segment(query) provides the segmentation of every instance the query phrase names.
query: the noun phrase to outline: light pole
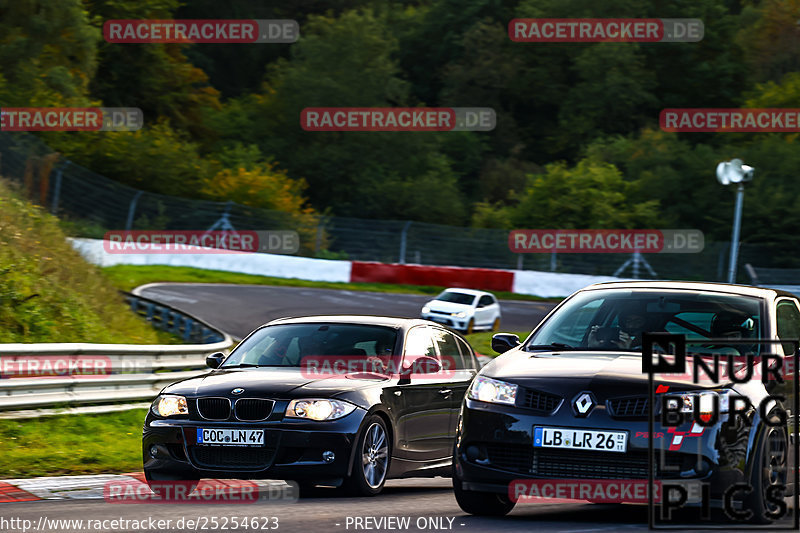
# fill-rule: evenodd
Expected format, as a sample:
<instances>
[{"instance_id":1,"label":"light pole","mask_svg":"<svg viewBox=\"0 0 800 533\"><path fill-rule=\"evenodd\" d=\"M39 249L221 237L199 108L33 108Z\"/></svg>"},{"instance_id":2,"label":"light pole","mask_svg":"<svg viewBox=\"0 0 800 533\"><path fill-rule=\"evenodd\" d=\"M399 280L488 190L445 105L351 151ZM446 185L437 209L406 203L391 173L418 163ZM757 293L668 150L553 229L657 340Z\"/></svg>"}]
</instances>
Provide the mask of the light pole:
<instances>
[{"instance_id":1,"label":"light pole","mask_svg":"<svg viewBox=\"0 0 800 533\"><path fill-rule=\"evenodd\" d=\"M717 165L716 171L717 179L722 185L737 184L737 191L735 211L731 243L731 247L728 274L728 283L735 283L735 278L740 234L741 218L744 189L744 182L753 180L754 168L747 165L743 165L741 159L733 159L728 162L722 162Z\"/></svg>"}]
</instances>

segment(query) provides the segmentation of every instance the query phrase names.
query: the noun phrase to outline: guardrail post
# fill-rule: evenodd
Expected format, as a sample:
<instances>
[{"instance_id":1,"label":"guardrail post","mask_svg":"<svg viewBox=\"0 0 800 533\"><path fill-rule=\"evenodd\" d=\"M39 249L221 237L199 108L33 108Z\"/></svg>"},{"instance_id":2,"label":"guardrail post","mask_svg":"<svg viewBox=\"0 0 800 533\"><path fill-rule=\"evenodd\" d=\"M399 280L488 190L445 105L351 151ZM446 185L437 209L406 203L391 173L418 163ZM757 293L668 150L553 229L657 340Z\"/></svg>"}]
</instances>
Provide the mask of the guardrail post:
<instances>
[{"instance_id":1,"label":"guardrail post","mask_svg":"<svg viewBox=\"0 0 800 533\"><path fill-rule=\"evenodd\" d=\"M62 181L63 170L69 165L70 161L68 160L56 170L55 179L51 211L54 215L57 213L60 196Z\"/></svg>"},{"instance_id":2,"label":"guardrail post","mask_svg":"<svg viewBox=\"0 0 800 533\"><path fill-rule=\"evenodd\" d=\"M131 201L128 212L126 224L126 231L131 231L136 207L139 199L142 195L144 191L138 191L134 196Z\"/></svg>"}]
</instances>

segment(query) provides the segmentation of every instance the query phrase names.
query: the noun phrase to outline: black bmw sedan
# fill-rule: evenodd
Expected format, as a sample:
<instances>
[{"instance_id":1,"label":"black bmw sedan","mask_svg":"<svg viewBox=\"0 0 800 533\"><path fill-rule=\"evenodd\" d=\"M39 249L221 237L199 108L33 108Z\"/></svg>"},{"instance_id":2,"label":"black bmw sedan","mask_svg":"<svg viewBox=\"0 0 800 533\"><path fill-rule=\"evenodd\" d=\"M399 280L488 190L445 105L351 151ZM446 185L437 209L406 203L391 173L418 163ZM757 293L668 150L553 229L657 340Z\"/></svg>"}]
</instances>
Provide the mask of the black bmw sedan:
<instances>
[{"instance_id":1,"label":"black bmw sedan","mask_svg":"<svg viewBox=\"0 0 800 533\"><path fill-rule=\"evenodd\" d=\"M145 475L152 488L171 481L191 483L202 478L292 479L302 488L317 485L338 486L355 495L378 495L387 478L400 477L450 475L456 421L462 397L480 367L472 349L461 336L425 320L362 316L320 316L276 320L255 330L226 357L218 353L208 357L209 374L174 383L162 390L149 411L143 429L143 463Z\"/></svg>"},{"instance_id":2,"label":"black bmw sedan","mask_svg":"<svg viewBox=\"0 0 800 533\"><path fill-rule=\"evenodd\" d=\"M603 490L610 480L647 481L652 472L657 480L690 480L709 487L704 499L710 508L724 508L729 515L765 522L784 512L782 497L792 493L794 459L788 435L795 421L793 380L762 379L757 367L765 361L785 363L795 355L792 342L800 332L800 303L794 294L764 288L685 282L617 282L593 285L575 293L554 309L522 343L515 335L497 334L493 339L494 351L505 352L481 369L467 393L459 415L453 477L456 498L464 512L499 516L513 509L518 494L529 495L525 487L542 487L542 480L564 480L563 488L582 486L572 481L592 481ZM644 332L678 335L686 341L686 371L654 374L654 430L650 435L650 383L642 363L642 339ZM693 379L694 368L714 370L715 360L723 367L712 383ZM687 415L679 421L662 426L662 409ZM592 492L571 495L567 489L558 496L593 502ZM756 339L773 339L771 346L750 342ZM517 493L509 489L515 484L524 489Z\"/></svg>"}]
</instances>

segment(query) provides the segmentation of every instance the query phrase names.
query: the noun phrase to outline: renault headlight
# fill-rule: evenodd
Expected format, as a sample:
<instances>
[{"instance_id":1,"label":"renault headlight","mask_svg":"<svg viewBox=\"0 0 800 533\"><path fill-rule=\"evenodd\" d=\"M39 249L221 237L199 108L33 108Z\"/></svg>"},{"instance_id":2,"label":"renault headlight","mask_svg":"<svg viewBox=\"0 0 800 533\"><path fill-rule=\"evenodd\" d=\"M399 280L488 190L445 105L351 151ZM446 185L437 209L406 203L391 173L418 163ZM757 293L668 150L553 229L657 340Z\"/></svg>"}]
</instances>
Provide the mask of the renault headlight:
<instances>
[{"instance_id":1,"label":"renault headlight","mask_svg":"<svg viewBox=\"0 0 800 533\"><path fill-rule=\"evenodd\" d=\"M340 419L355 410L356 406L348 402L332 399L297 399L290 402L286 411L286 416L292 418L297 418L315 420L319 421Z\"/></svg>"},{"instance_id":2,"label":"renault headlight","mask_svg":"<svg viewBox=\"0 0 800 533\"><path fill-rule=\"evenodd\" d=\"M723 414L729 412L729 395L731 391L727 389L714 391L712 390L688 392L679 394L669 395L666 400L670 408L674 409L680 406L680 412L685 413L693 413L695 404L697 404L700 416L702 420L707 421L712 418L714 410L715 397L717 397L719 412Z\"/></svg>"},{"instance_id":3,"label":"renault headlight","mask_svg":"<svg viewBox=\"0 0 800 533\"><path fill-rule=\"evenodd\" d=\"M462 311L462 312L455 313L452 315L458 318L466 318L467 314L466 312Z\"/></svg>"},{"instance_id":4,"label":"renault headlight","mask_svg":"<svg viewBox=\"0 0 800 533\"><path fill-rule=\"evenodd\" d=\"M430 308L428 305L424 305L426 306L423 306L421 311L422 311L423 314L426 314L430 312Z\"/></svg>"},{"instance_id":5,"label":"renault headlight","mask_svg":"<svg viewBox=\"0 0 800 533\"><path fill-rule=\"evenodd\" d=\"M158 416L165 417L188 414L187 402L185 397L176 395L160 395L153 403L151 407L152 412Z\"/></svg>"},{"instance_id":6,"label":"renault headlight","mask_svg":"<svg viewBox=\"0 0 800 533\"><path fill-rule=\"evenodd\" d=\"M515 404L518 385L482 376L477 376L470 385L467 394L470 399L491 403L497 403L511 405Z\"/></svg>"}]
</instances>

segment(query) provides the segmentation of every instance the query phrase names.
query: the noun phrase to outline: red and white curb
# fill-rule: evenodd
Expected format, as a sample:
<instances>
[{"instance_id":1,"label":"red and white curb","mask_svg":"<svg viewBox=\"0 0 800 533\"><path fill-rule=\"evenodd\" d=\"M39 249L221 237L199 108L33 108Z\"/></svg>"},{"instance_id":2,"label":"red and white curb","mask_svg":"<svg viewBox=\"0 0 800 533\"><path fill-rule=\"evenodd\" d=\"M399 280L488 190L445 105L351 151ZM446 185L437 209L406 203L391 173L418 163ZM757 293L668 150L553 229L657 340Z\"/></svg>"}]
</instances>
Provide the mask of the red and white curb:
<instances>
[{"instance_id":1,"label":"red and white curb","mask_svg":"<svg viewBox=\"0 0 800 533\"><path fill-rule=\"evenodd\" d=\"M263 253L207 254L132 253L120 254L107 253L105 242L99 239L70 238L71 245L88 261L102 267L118 265L161 265L190 267L283 278L292 278L315 281L350 283L381 283L473 288L494 291L502 291L546 297L565 297L586 286L600 282L621 280L614 277L564 273L407 264L391 264L372 262L333 260Z\"/></svg>"}]
</instances>

